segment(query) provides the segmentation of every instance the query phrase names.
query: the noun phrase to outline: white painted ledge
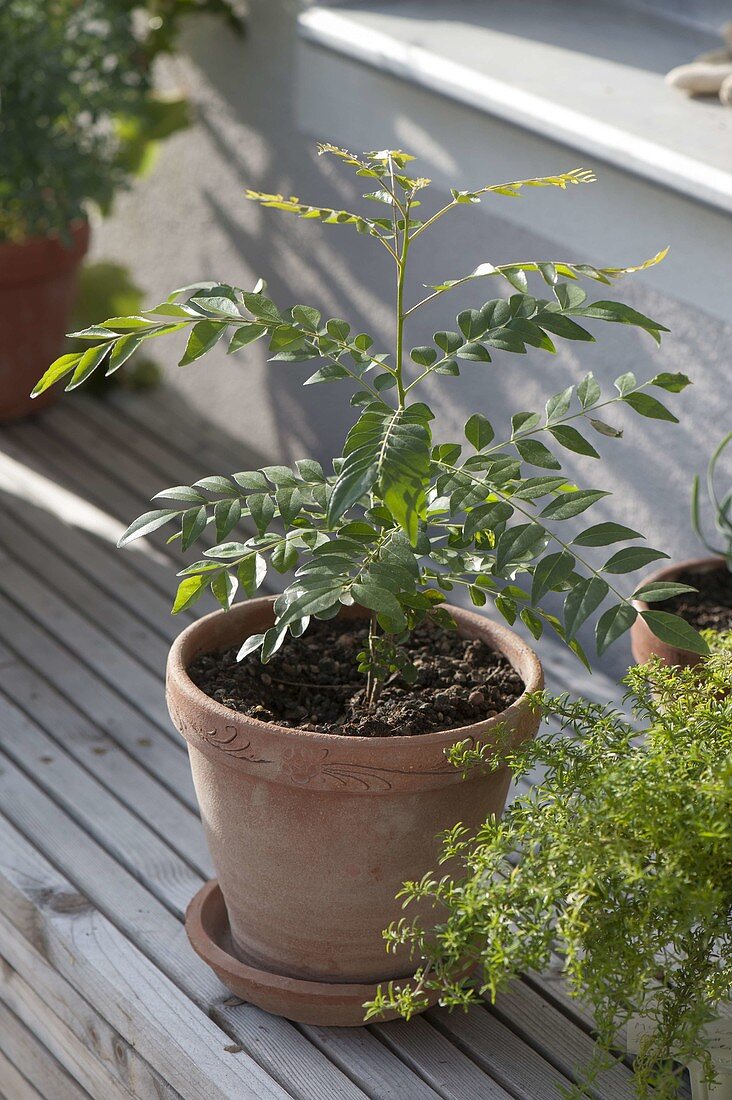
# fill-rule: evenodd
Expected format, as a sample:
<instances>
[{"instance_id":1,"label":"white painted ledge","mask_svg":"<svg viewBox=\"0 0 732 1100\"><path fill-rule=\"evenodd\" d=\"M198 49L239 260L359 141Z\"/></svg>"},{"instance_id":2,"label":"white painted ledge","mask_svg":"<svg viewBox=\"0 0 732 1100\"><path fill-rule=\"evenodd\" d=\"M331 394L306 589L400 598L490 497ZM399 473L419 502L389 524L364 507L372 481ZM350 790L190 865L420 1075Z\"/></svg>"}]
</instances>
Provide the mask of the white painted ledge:
<instances>
[{"instance_id":1,"label":"white painted ledge","mask_svg":"<svg viewBox=\"0 0 732 1100\"><path fill-rule=\"evenodd\" d=\"M566 146L724 212L732 213L732 111L713 100L691 100L663 83L664 72L716 43L712 35L647 12L626 8L611 0L594 0L578 8L574 0L518 0L506 5L484 0L373 0L365 3L311 7L299 17L299 32L305 40Z\"/></svg>"}]
</instances>

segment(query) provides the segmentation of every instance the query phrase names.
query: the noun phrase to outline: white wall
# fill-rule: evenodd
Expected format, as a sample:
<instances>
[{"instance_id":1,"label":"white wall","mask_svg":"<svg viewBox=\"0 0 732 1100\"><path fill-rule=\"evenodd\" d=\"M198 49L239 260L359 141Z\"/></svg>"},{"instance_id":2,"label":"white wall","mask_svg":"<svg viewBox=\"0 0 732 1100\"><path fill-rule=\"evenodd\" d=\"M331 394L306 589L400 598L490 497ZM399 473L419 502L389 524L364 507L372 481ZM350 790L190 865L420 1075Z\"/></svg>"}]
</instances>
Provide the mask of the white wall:
<instances>
[{"instance_id":1,"label":"white wall","mask_svg":"<svg viewBox=\"0 0 732 1100\"><path fill-rule=\"evenodd\" d=\"M296 67L294 20L298 6L286 0L253 0L249 36L242 42L211 20L197 20L187 35L188 58L177 65L177 78L184 81L199 110L199 124L165 144L154 173L118 201L114 216L96 231L95 256L128 264L152 302L176 286L201 278L219 278L246 286L262 275L279 305L305 302L373 334L386 349L392 336L390 259L378 245L342 226L326 227L255 207L243 198L244 187L296 195L326 204L347 205L357 200L358 190L332 159L316 157L311 136L302 134L295 109ZM677 427L623 414L612 418L626 432L624 440L602 440L606 464L568 457L568 469L593 487L615 489L616 497L595 507L597 519L614 517L636 526L675 557L697 549L687 518L691 473L703 468L711 446L732 424L729 368L731 327L668 296L652 278L625 283L617 294L673 330L659 351L646 336L614 326L597 327L598 344L566 345L555 358L542 354L498 358L493 365L466 365L461 379L435 379L427 394L439 410L438 431L459 439L466 416L477 409L504 426L513 410L539 408L546 397L591 369L604 384L628 368L643 377L660 369L689 373L696 384L672 402L682 421ZM259 345L230 359L218 348L208 363L177 369L173 347L162 342L154 350L171 384L227 431L260 450L266 460L288 460L308 454L323 458L337 451L353 415L344 384L299 388L307 365L268 364ZM573 202L578 202L584 226L580 259L616 264L638 261L643 250L632 243L633 210L608 233L608 218L619 219L612 175L605 180L598 164L599 183L582 195L552 191L520 200L527 227L503 220L498 200L495 214L464 207L445 220L415 248L412 294L424 284L466 272L483 260L574 258L571 240L561 249L531 230L532 210L553 211L571 236ZM394 118L402 145L449 171L452 149L436 141L411 108L415 92L393 80ZM457 310L495 295L486 285L463 298L445 296L432 312L424 311L408 337L412 345L427 342L435 328L452 327ZM657 245L672 244L672 262L683 272L685 240L694 230L688 203L683 226L670 200L666 233ZM531 175L575 166L577 155L555 148L551 164L537 160ZM599 242L618 241L611 254L596 255L588 238L594 218ZM484 146L479 184L493 179L492 147ZM352 125L362 133L372 118L367 100ZM608 667L622 667L626 652L610 658ZM328 92L336 105L342 89L335 82ZM324 139L348 140L346 133L321 134ZM706 212L698 208L700 232ZM304 120L317 131L318 119Z\"/></svg>"}]
</instances>

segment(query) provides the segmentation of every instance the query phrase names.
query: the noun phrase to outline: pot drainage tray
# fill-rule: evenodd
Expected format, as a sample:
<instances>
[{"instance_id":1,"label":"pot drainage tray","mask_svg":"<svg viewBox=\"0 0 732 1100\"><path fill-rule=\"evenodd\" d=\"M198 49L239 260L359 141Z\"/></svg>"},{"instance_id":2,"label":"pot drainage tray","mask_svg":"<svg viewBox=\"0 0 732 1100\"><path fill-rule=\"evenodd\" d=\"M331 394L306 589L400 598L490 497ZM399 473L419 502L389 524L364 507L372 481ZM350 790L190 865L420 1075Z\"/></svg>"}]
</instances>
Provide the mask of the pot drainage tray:
<instances>
[{"instance_id":1,"label":"pot drainage tray","mask_svg":"<svg viewBox=\"0 0 732 1100\"><path fill-rule=\"evenodd\" d=\"M290 977L258 968L243 961L234 954L225 904L217 880L212 879L203 886L188 905L185 922L186 932L195 951L213 970L230 991L239 997L269 1012L299 1022L323 1026L362 1026L364 1021L364 1003L372 999L376 990L376 984L329 983ZM382 1019L395 1018L386 1013Z\"/></svg>"}]
</instances>

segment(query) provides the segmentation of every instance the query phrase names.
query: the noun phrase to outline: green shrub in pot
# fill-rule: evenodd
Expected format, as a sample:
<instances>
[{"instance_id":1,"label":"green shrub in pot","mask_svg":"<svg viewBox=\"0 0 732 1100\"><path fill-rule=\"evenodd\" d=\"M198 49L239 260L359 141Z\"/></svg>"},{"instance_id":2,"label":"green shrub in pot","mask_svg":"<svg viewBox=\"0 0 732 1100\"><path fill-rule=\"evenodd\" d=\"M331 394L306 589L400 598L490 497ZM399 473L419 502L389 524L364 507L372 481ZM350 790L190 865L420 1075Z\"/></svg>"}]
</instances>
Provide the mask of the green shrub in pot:
<instances>
[{"instance_id":1,"label":"green shrub in pot","mask_svg":"<svg viewBox=\"0 0 732 1100\"><path fill-rule=\"evenodd\" d=\"M212 525L217 543L183 571L173 611L188 607L208 591L227 609L239 590L253 596L269 569L296 575L277 601L274 627L246 641L240 656L258 649L266 662L291 635L300 635L312 617L331 618L341 606L356 602L373 611L369 649L360 656L371 703L385 678L397 672L409 678L412 670L402 642L425 616L438 617L446 592L465 589L478 607L490 600L510 625L519 617L537 639L547 625L586 661L575 634L608 597L611 602L597 620L596 641L600 653L632 625L637 613L617 579L665 555L638 542L639 533L618 523L595 524L576 532L571 523L608 493L572 483L562 472L562 449L599 459L593 441L622 435L603 418L615 404L656 420L677 420L653 392L679 393L690 381L682 374L660 373L643 383L627 372L615 380L615 394L605 394L592 374L550 396L543 411L518 411L503 436L481 411L469 416L462 441L432 439L433 411L417 397L426 378L458 376L462 360L492 372L507 353L523 354L529 346L553 354L556 340L593 341L585 323L598 321L635 326L659 343L664 326L616 300L588 300L583 281L607 286L637 268L597 268L586 264L535 260L496 266L486 262L469 274L434 285L421 299L406 303L408 256L436 220L489 198L513 197L538 186L567 190L593 181L586 170L453 192L450 200L429 216L417 216L430 180L408 174L412 157L400 151L372 152L359 157L327 144L319 152L336 157L371 188L365 197L377 210L367 215L302 203L299 199L249 192L247 197L269 208L351 229L378 243L395 269L395 341L389 346L377 335L355 333L344 319L325 319L311 306L296 305L282 313L258 285L252 292L221 282L203 282L174 291L167 300L135 316L110 318L73 335L90 346L53 362L34 390L38 395L65 378L67 390L76 388L98 369L114 373L147 341L179 332L187 337L181 365L193 363L224 338L233 354L262 339L276 362L316 365L304 384L344 382L351 386L355 421L331 473L312 460L208 477L191 486L174 486L157 494L165 503L135 520L121 540L123 544L171 523L185 551ZM432 344L406 349L406 328L422 305L481 279L508 293L458 314L455 328L434 333ZM650 609L643 617L660 636L681 637L689 647L704 653L704 641L681 619ZM594 548L623 543L594 566ZM548 593L559 594L560 615L542 605ZM256 533L231 537L243 517ZM674 588L663 585L645 598L661 599ZM659 262L662 253L640 267Z\"/></svg>"},{"instance_id":2,"label":"green shrub in pot","mask_svg":"<svg viewBox=\"0 0 732 1100\"><path fill-rule=\"evenodd\" d=\"M572 1095L581 1096L624 1043L623 1030L628 1024L642 1035L634 1069L638 1097L676 1098L681 1064L695 1067L697 1079L714 1079L707 1029L732 994L732 634L710 635L714 652L695 667L669 667L656 658L630 670L625 681L636 721L630 722L613 707L542 694L535 700L547 719L558 720L561 728L511 752L508 763L518 781L539 767L545 777L513 802L500 822L490 818L475 837L457 825L444 839L443 861L451 861L450 872L405 884L402 894L406 908L418 899L434 902L434 925L402 919L385 933L390 944L410 944L420 961L417 987L384 987L370 1007L371 1016L390 1009L409 1017L427 991L438 990L443 1005L462 1006L497 996L519 974L561 961L570 993L593 1009L599 1040L598 1057ZM450 752L454 763L463 768L495 766L501 755L488 761L466 741ZM732 1050L727 1024L726 1048Z\"/></svg>"},{"instance_id":3,"label":"green shrub in pot","mask_svg":"<svg viewBox=\"0 0 732 1100\"><path fill-rule=\"evenodd\" d=\"M189 122L186 101L179 95L158 95L153 85L153 67L160 54L173 50L182 14L196 10L214 10L236 16L231 0L147 0L146 4L129 0L47 0L5 0L0 6L0 215L0 326L5 334L0 354L0 421L31 413L28 391L46 363L60 351L76 291L77 271L89 244L88 210L91 204L106 212L116 192L128 184L132 174L148 166L157 141Z\"/></svg>"}]
</instances>

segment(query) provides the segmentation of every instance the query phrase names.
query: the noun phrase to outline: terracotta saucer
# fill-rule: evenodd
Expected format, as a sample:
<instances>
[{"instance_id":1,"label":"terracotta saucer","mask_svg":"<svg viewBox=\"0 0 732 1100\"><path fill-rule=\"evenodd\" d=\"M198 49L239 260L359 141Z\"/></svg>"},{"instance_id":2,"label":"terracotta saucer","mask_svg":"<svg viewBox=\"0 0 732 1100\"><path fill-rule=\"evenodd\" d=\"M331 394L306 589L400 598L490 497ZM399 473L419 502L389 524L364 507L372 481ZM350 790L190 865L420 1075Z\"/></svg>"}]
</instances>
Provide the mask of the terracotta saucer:
<instances>
[{"instance_id":1,"label":"terracotta saucer","mask_svg":"<svg viewBox=\"0 0 732 1100\"><path fill-rule=\"evenodd\" d=\"M269 1012L299 1022L323 1026L363 1026L365 1012L363 1004L374 997L377 985L320 982L289 977L257 968L241 961L233 952L225 903L216 879L211 879L199 890L187 907L185 924L187 935L195 951L213 970L233 994ZM385 1014L382 1019L394 1019L394 1014Z\"/></svg>"}]
</instances>

